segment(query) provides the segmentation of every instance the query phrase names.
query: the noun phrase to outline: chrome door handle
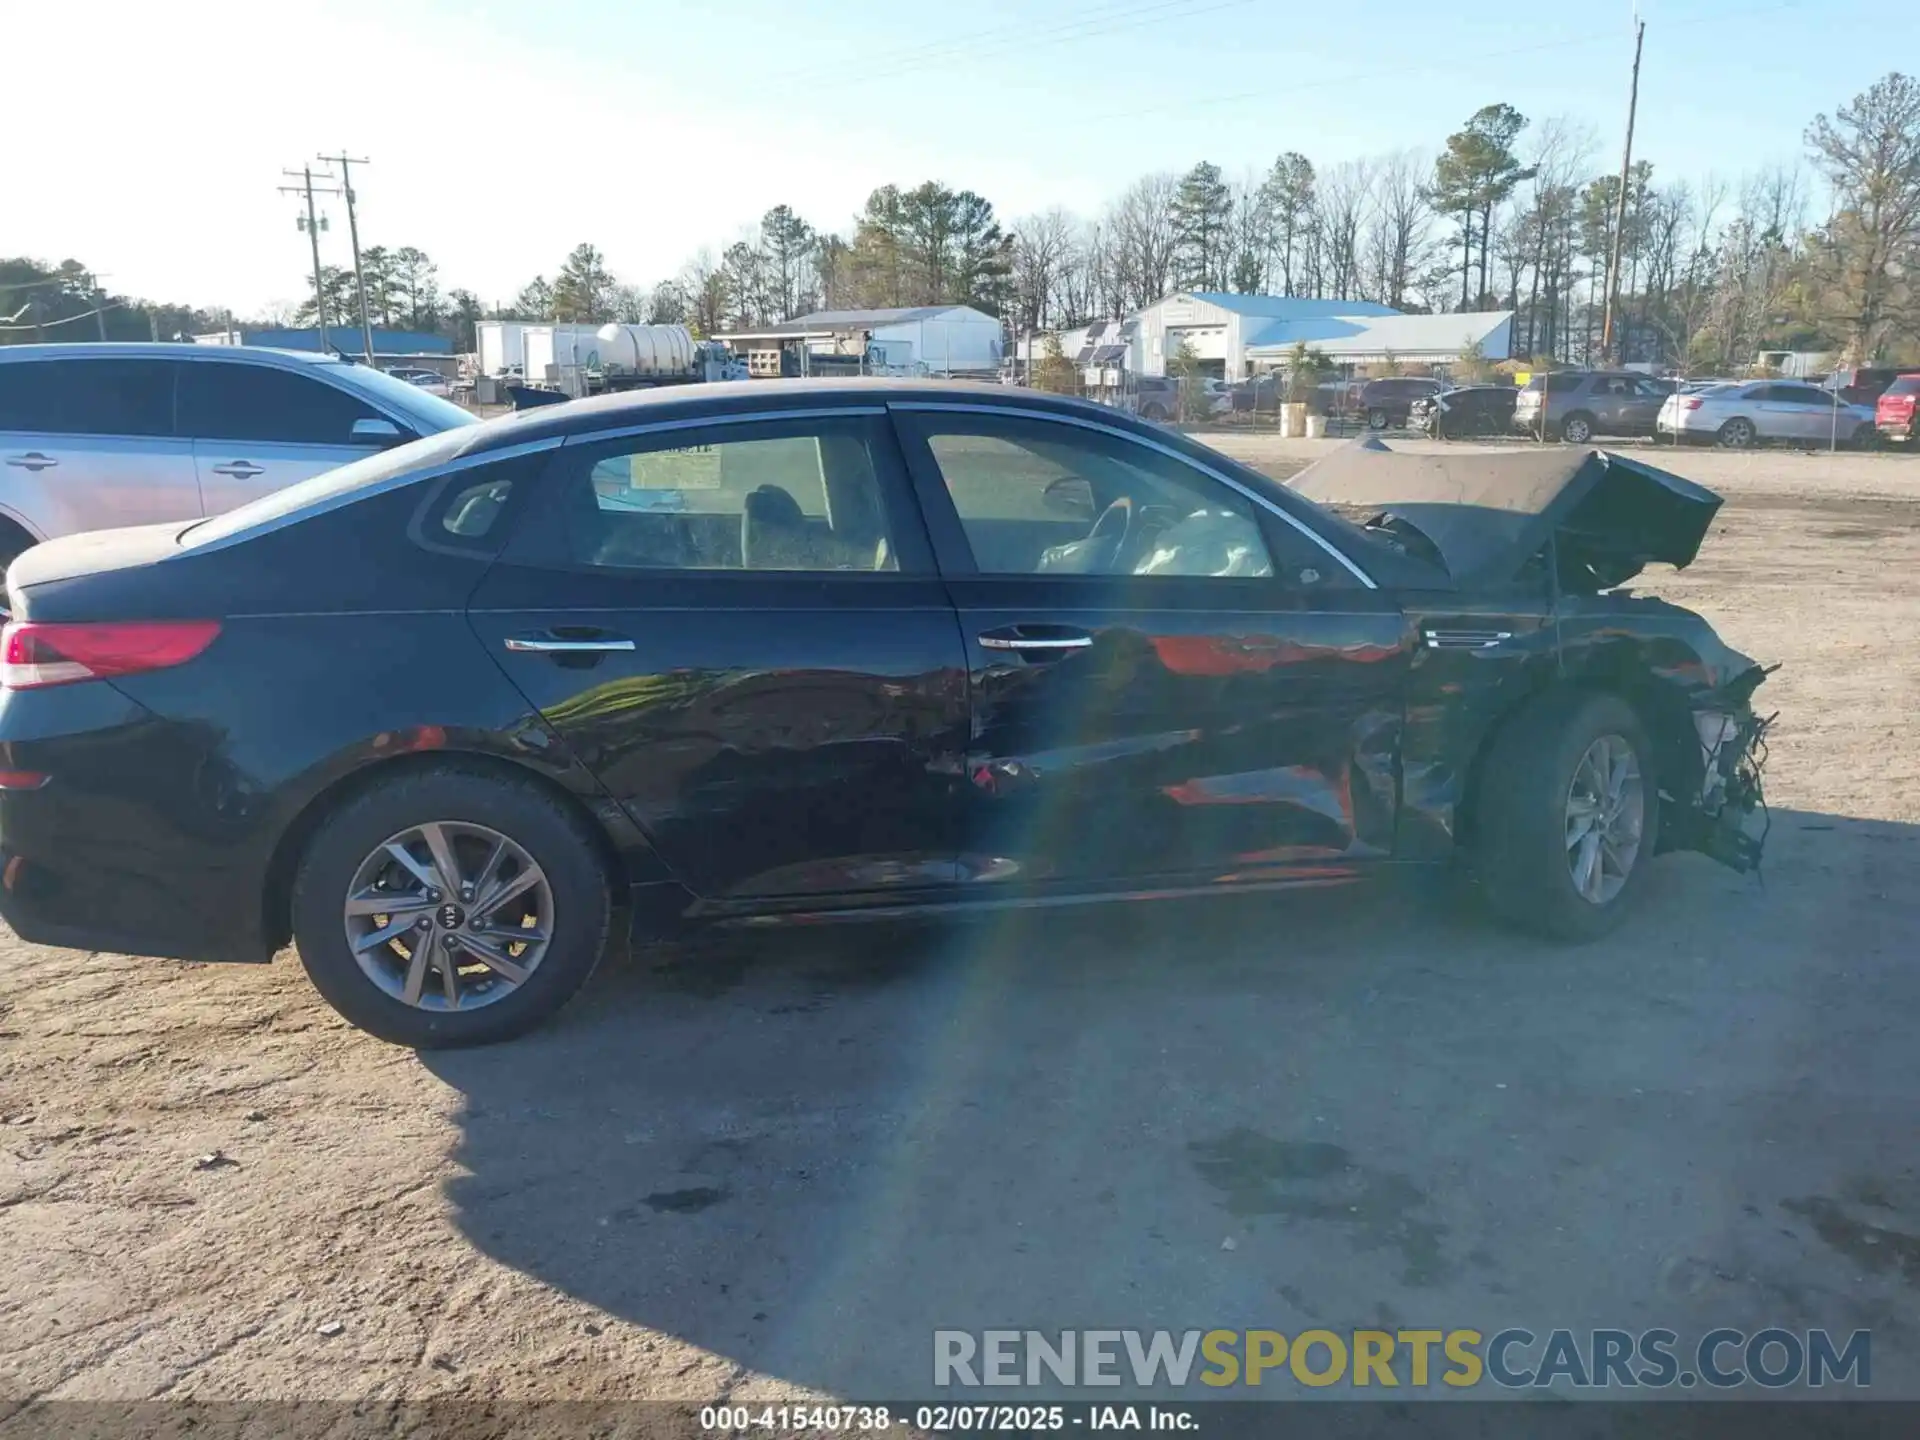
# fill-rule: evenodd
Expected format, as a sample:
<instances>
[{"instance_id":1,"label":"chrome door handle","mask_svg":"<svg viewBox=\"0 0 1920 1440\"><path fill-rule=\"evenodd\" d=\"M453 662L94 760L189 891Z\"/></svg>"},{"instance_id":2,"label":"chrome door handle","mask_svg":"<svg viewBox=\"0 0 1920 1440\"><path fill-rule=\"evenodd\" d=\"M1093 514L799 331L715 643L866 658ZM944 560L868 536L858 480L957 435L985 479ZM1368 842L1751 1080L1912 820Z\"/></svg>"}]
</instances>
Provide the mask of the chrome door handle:
<instances>
[{"instance_id":1,"label":"chrome door handle","mask_svg":"<svg viewBox=\"0 0 1920 1440\"><path fill-rule=\"evenodd\" d=\"M510 636L505 639L504 646L509 652L523 653L570 654L632 652L636 648L634 640L623 637L610 637L594 639L569 639L533 636Z\"/></svg>"},{"instance_id":2,"label":"chrome door handle","mask_svg":"<svg viewBox=\"0 0 1920 1440\"><path fill-rule=\"evenodd\" d=\"M55 458L47 456L39 452L28 452L22 455L9 457L6 463L10 466L21 468L34 472L55 466L59 463Z\"/></svg>"},{"instance_id":3,"label":"chrome door handle","mask_svg":"<svg viewBox=\"0 0 1920 1440\"><path fill-rule=\"evenodd\" d=\"M214 473L245 479L264 473L264 467L242 460L211 467Z\"/></svg>"},{"instance_id":4,"label":"chrome door handle","mask_svg":"<svg viewBox=\"0 0 1920 1440\"><path fill-rule=\"evenodd\" d=\"M987 649L1019 652L1024 651L1066 651L1090 648L1094 643L1092 637L1083 635L1027 638L1002 635L989 632L978 637L981 646Z\"/></svg>"}]
</instances>

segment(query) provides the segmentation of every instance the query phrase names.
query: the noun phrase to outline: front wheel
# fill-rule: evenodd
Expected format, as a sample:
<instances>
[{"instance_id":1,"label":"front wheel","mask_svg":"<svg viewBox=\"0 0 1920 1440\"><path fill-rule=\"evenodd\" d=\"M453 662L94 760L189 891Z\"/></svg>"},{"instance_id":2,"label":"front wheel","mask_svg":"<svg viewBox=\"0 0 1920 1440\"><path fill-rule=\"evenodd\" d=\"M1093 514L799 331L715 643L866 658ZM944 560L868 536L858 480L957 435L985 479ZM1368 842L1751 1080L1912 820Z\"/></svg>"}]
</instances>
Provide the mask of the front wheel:
<instances>
[{"instance_id":1,"label":"front wheel","mask_svg":"<svg viewBox=\"0 0 1920 1440\"><path fill-rule=\"evenodd\" d=\"M611 908L610 888L596 846L583 824L556 800L529 782L449 767L409 773L375 786L335 811L313 836L295 880L292 919L302 963L317 990L352 1024L383 1040L415 1048L442 1048L502 1041L534 1028L559 1009L589 978L606 945Z\"/></svg>"},{"instance_id":2,"label":"front wheel","mask_svg":"<svg viewBox=\"0 0 1920 1440\"><path fill-rule=\"evenodd\" d=\"M1563 440L1572 444L1587 444L1593 436L1593 423L1586 415L1576 414L1568 417L1561 426L1561 435Z\"/></svg>"},{"instance_id":3,"label":"front wheel","mask_svg":"<svg viewBox=\"0 0 1920 1440\"><path fill-rule=\"evenodd\" d=\"M1716 438L1719 445L1726 448L1751 448L1757 437L1757 432L1751 421L1744 418L1737 417L1726 422L1719 430Z\"/></svg>"},{"instance_id":4,"label":"front wheel","mask_svg":"<svg viewBox=\"0 0 1920 1440\"><path fill-rule=\"evenodd\" d=\"M1374 430L1385 430L1391 422L1391 417L1385 409L1373 408L1368 412L1368 423L1370 428Z\"/></svg>"},{"instance_id":5,"label":"front wheel","mask_svg":"<svg viewBox=\"0 0 1920 1440\"><path fill-rule=\"evenodd\" d=\"M1474 824L1473 857L1476 877L1491 908L1508 921L1558 940L1581 941L1599 938L1619 925L1631 910L1655 848L1658 823L1658 789L1645 730L1632 707L1615 695L1572 690L1549 693L1529 703L1503 728L1481 774Z\"/></svg>"},{"instance_id":6,"label":"front wheel","mask_svg":"<svg viewBox=\"0 0 1920 1440\"><path fill-rule=\"evenodd\" d=\"M1871 424L1862 424L1856 428L1850 442L1850 448L1858 450L1873 450L1878 448L1880 443L1880 435L1876 426Z\"/></svg>"}]
</instances>

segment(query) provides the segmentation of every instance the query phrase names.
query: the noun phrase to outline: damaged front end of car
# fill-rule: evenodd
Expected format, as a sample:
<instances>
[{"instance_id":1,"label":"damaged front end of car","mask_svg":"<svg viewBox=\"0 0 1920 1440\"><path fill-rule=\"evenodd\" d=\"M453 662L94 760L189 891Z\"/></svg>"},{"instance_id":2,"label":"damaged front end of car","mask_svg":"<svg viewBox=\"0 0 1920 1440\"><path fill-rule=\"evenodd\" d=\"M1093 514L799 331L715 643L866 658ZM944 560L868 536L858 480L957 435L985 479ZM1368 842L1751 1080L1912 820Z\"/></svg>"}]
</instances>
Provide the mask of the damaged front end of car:
<instances>
[{"instance_id":1,"label":"damaged front end of car","mask_svg":"<svg viewBox=\"0 0 1920 1440\"><path fill-rule=\"evenodd\" d=\"M1662 793L1666 809L1660 848L1696 850L1742 874L1759 869L1770 824L1764 794L1764 772L1767 760L1767 734L1777 715L1761 715L1751 706L1755 690L1777 666L1752 664L1697 705L1692 716L1699 747L1698 786L1686 795Z\"/></svg>"}]
</instances>

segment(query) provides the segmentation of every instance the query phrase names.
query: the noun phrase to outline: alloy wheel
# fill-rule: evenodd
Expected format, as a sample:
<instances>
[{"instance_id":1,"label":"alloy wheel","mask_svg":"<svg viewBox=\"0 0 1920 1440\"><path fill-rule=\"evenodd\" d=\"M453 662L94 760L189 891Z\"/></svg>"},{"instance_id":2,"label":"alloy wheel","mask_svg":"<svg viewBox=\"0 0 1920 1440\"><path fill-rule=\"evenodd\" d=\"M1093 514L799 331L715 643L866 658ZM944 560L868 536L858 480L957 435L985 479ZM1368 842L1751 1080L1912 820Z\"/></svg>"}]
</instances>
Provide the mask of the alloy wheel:
<instances>
[{"instance_id":1,"label":"alloy wheel","mask_svg":"<svg viewBox=\"0 0 1920 1440\"><path fill-rule=\"evenodd\" d=\"M441 1011L471 1010L500 1000L526 982L546 954L553 933L554 901L547 875L522 846L497 831L469 822L441 821L419 824L395 834L366 856L356 871L342 906L347 942L362 972L386 993L410 1007Z\"/></svg>"},{"instance_id":2,"label":"alloy wheel","mask_svg":"<svg viewBox=\"0 0 1920 1440\"><path fill-rule=\"evenodd\" d=\"M1577 417L1566 422L1563 428L1563 435L1566 441L1575 444L1585 444L1591 437L1591 428L1585 420Z\"/></svg>"},{"instance_id":3,"label":"alloy wheel","mask_svg":"<svg viewBox=\"0 0 1920 1440\"><path fill-rule=\"evenodd\" d=\"M1567 861L1575 890L1592 905L1606 905L1625 887L1641 850L1645 817L1644 785L1637 756L1627 740L1616 733L1595 738L1574 770L1565 806Z\"/></svg>"},{"instance_id":4,"label":"alloy wheel","mask_svg":"<svg viewBox=\"0 0 1920 1440\"><path fill-rule=\"evenodd\" d=\"M1742 418L1737 418L1728 422L1722 429L1719 435L1719 440L1722 445L1731 448L1745 448L1752 443L1755 433L1752 423Z\"/></svg>"}]
</instances>

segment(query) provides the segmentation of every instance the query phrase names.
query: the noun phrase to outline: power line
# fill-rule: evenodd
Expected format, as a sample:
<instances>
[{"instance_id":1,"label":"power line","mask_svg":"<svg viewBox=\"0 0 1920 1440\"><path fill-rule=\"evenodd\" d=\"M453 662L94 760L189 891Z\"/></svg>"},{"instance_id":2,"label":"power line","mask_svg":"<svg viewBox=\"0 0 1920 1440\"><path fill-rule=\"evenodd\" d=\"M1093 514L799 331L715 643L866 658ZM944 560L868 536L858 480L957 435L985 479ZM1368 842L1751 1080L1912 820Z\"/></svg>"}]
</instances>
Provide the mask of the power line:
<instances>
[{"instance_id":1,"label":"power line","mask_svg":"<svg viewBox=\"0 0 1920 1440\"><path fill-rule=\"evenodd\" d=\"M1339 88L1442 70L1458 70L1458 62L1442 59L1377 71L1362 72L1286 85L1287 95L1306 91ZM1087 124L1171 113L1256 100L1271 100L1275 93L1272 87L1204 98L1147 108L1135 107L1084 118ZM1797 7L1801 0L1782 0L1774 5L1748 9L1737 9L1670 23L1668 29L1679 29L1705 24L1745 23L1755 17ZM1593 41L1590 33L1577 36L1475 55L1476 63L1576 47L1591 48Z\"/></svg>"},{"instance_id":2,"label":"power line","mask_svg":"<svg viewBox=\"0 0 1920 1440\"><path fill-rule=\"evenodd\" d=\"M941 64L991 58L1015 50L1026 51L1074 40L1089 39L1174 19L1186 19L1246 5L1253 0L1221 0L1217 3L1195 7L1194 0L1159 0L1102 16L1097 14L1038 29L1023 27L1003 38L995 38L1000 32L987 32L959 42L943 42L899 63L853 59L846 63L773 77L762 84L773 85L804 83L858 71L864 81L886 80Z\"/></svg>"},{"instance_id":3,"label":"power line","mask_svg":"<svg viewBox=\"0 0 1920 1440\"><path fill-rule=\"evenodd\" d=\"M891 65L917 59L929 53L967 47L982 41L995 41L1011 36L1032 34L1030 19L1013 24L879 52L848 61L822 62L769 78L769 83L800 78L832 77L856 68L868 74L872 68ZM1077 21L1086 22L1112 16L1116 12L1124 15L1161 7L1165 0L1143 6L1138 0L1122 0L1092 8L1079 14Z\"/></svg>"},{"instance_id":4,"label":"power line","mask_svg":"<svg viewBox=\"0 0 1920 1440\"><path fill-rule=\"evenodd\" d=\"M97 304L96 308L71 315L24 324L0 324L0 332L16 332L35 331L76 322L99 316L103 318L106 311L130 308L124 301L112 300Z\"/></svg>"}]
</instances>

